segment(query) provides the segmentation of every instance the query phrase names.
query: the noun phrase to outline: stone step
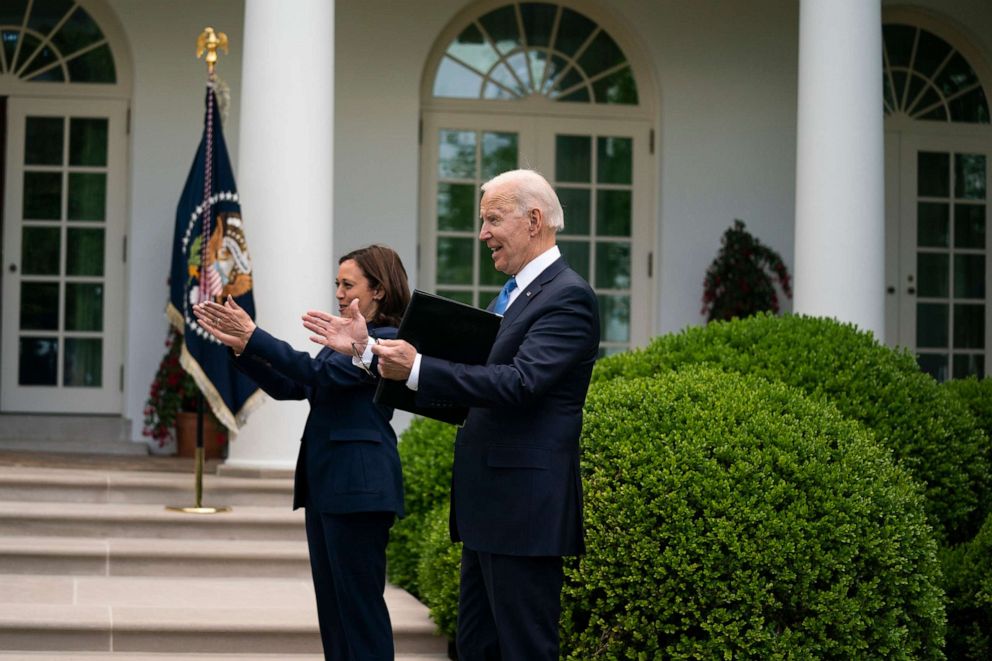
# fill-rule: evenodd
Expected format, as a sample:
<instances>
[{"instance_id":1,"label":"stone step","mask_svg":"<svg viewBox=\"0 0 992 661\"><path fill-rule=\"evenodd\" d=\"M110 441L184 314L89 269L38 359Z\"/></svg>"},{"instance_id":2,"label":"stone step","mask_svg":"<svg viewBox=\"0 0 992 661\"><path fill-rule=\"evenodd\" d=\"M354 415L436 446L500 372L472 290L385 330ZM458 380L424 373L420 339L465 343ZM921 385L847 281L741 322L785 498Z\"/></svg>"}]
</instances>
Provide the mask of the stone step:
<instances>
[{"instance_id":1,"label":"stone step","mask_svg":"<svg viewBox=\"0 0 992 661\"><path fill-rule=\"evenodd\" d=\"M307 545L304 541L251 540L152 539L9 536L0 538L0 569L4 574L21 575L170 576L203 575L213 577L308 578L310 574Z\"/></svg>"},{"instance_id":2,"label":"stone step","mask_svg":"<svg viewBox=\"0 0 992 661\"><path fill-rule=\"evenodd\" d=\"M0 576L0 650L51 651L268 654L319 654L320 644L312 587L308 579L135 578L36 576ZM433 626L426 618L426 608L406 592L390 586L386 592L398 654L445 654L447 642L433 633Z\"/></svg>"},{"instance_id":3,"label":"stone step","mask_svg":"<svg viewBox=\"0 0 992 661\"><path fill-rule=\"evenodd\" d=\"M175 473L127 472L108 470L74 470L70 469L0 466L0 501L157 504L163 505L190 504L195 500L195 482L191 462L189 474ZM203 475L203 503L232 506L247 505L292 508L293 479L261 479Z\"/></svg>"},{"instance_id":4,"label":"stone step","mask_svg":"<svg viewBox=\"0 0 992 661\"><path fill-rule=\"evenodd\" d=\"M8 536L44 536L100 538L237 539L291 541L305 539L303 511L269 507L239 506L226 513L202 515L169 511L162 506L149 504L20 502L0 501L0 538ZM212 504L204 499L204 505ZM187 506L192 503L176 503Z\"/></svg>"}]
</instances>

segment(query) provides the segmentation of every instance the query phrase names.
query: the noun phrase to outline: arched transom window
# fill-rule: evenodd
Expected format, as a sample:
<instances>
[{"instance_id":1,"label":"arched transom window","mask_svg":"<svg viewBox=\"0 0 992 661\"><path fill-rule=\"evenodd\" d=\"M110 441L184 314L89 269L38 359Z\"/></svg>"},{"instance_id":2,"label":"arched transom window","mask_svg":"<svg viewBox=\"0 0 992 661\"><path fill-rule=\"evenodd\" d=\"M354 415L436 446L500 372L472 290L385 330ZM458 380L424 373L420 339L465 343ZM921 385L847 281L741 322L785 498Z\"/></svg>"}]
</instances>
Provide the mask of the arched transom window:
<instances>
[{"instance_id":1,"label":"arched transom window","mask_svg":"<svg viewBox=\"0 0 992 661\"><path fill-rule=\"evenodd\" d=\"M941 38L919 27L900 24L885 24L883 28L884 77L883 82L885 114L902 113L914 119L951 122L990 123L990 116L988 102L976 72L961 53Z\"/></svg>"},{"instance_id":2,"label":"arched transom window","mask_svg":"<svg viewBox=\"0 0 992 661\"><path fill-rule=\"evenodd\" d=\"M434 97L477 99L515 99L538 96L566 102L638 105L638 93L631 67L621 49L610 35L588 17L561 5L539 2L514 2L489 12L473 21L449 44L437 70L433 88Z\"/></svg>"},{"instance_id":3,"label":"arched transom window","mask_svg":"<svg viewBox=\"0 0 992 661\"><path fill-rule=\"evenodd\" d=\"M114 84L117 78L114 60L105 36L97 24L83 8L71 0L1 0L0 5L0 74L31 82L58 82Z\"/></svg>"}]
</instances>

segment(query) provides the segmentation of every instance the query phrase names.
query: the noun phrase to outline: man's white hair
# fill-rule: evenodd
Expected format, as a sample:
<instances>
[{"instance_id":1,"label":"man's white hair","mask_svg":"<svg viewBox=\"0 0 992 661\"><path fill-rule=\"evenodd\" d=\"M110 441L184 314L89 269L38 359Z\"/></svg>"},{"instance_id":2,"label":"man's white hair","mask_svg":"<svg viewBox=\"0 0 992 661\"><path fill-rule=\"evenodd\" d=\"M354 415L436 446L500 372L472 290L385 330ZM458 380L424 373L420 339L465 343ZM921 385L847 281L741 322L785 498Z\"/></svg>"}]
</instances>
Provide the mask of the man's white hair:
<instances>
[{"instance_id":1,"label":"man's white hair","mask_svg":"<svg viewBox=\"0 0 992 661\"><path fill-rule=\"evenodd\" d=\"M556 192L546 179L539 173L533 170L525 169L519 169L504 172L494 177L481 186L483 193L491 188L511 184L510 193L521 214L525 214L532 208L540 209L545 219L545 224L555 232L561 231L564 227L564 214Z\"/></svg>"}]
</instances>

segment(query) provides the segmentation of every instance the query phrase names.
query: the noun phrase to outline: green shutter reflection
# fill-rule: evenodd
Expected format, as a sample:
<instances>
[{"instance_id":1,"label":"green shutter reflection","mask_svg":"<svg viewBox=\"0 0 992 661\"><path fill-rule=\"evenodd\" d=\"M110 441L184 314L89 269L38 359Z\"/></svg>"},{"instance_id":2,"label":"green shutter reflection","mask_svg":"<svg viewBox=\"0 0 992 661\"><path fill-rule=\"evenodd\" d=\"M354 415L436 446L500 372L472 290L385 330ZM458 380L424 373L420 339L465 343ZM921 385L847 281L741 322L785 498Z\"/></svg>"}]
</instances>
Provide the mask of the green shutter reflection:
<instances>
[{"instance_id":1,"label":"green shutter reflection","mask_svg":"<svg viewBox=\"0 0 992 661\"><path fill-rule=\"evenodd\" d=\"M502 172L517 169L518 155L517 133L508 133L484 132L482 136L482 179L487 180Z\"/></svg>"},{"instance_id":2,"label":"green shutter reflection","mask_svg":"<svg viewBox=\"0 0 992 661\"><path fill-rule=\"evenodd\" d=\"M601 340L605 342L628 342L630 337L630 300L629 296L598 295L600 311Z\"/></svg>"},{"instance_id":3,"label":"green shutter reflection","mask_svg":"<svg viewBox=\"0 0 992 661\"><path fill-rule=\"evenodd\" d=\"M950 263L950 256L945 253L917 253L918 294L922 297L949 297Z\"/></svg>"},{"instance_id":4,"label":"green shutter reflection","mask_svg":"<svg viewBox=\"0 0 992 661\"><path fill-rule=\"evenodd\" d=\"M68 220L100 221L105 219L106 194L106 173L95 173L69 172Z\"/></svg>"},{"instance_id":5,"label":"green shutter reflection","mask_svg":"<svg viewBox=\"0 0 992 661\"><path fill-rule=\"evenodd\" d=\"M479 259L479 266L478 281L481 286L493 285L501 288L507 279L508 276L496 270L492 258L492 253L485 243L478 241L474 241L478 247Z\"/></svg>"},{"instance_id":6,"label":"green shutter reflection","mask_svg":"<svg viewBox=\"0 0 992 661\"><path fill-rule=\"evenodd\" d=\"M949 205L945 203L929 202L917 202L917 244L921 247L947 247L949 243Z\"/></svg>"},{"instance_id":7,"label":"green shutter reflection","mask_svg":"<svg viewBox=\"0 0 992 661\"><path fill-rule=\"evenodd\" d=\"M607 190L600 189L597 192L596 231L599 236L629 237L631 232L631 214L632 194L630 190Z\"/></svg>"},{"instance_id":8,"label":"green shutter reflection","mask_svg":"<svg viewBox=\"0 0 992 661\"><path fill-rule=\"evenodd\" d=\"M638 96L636 84L629 66L597 80L592 84L596 102L601 103L632 105L638 105Z\"/></svg>"},{"instance_id":9,"label":"green shutter reflection","mask_svg":"<svg viewBox=\"0 0 992 661\"><path fill-rule=\"evenodd\" d=\"M63 374L63 385L73 387L100 387L102 383L102 340L95 338L66 338L65 343Z\"/></svg>"},{"instance_id":10,"label":"green shutter reflection","mask_svg":"<svg viewBox=\"0 0 992 661\"><path fill-rule=\"evenodd\" d=\"M21 270L24 275L60 275L60 229L56 227L25 226L22 230Z\"/></svg>"},{"instance_id":11,"label":"green shutter reflection","mask_svg":"<svg viewBox=\"0 0 992 661\"><path fill-rule=\"evenodd\" d=\"M24 386L53 386L57 384L58 339L54 338L26 336L19 339L18 384Z\"/></svg>"},{"instance_id":12,"label":"green shutter reflection","mask_svg":"<svg viewBox=\"0 0 992 661\"><path fill-rule=\"evenodd\" d=\"M53 331L58 330L59 290L59 284L51 282L27 282L21 281L20 315L19 326L21 330L40 330Z\"/></svg>"},{"instance_id":13,"label":"green shutter reflection","mask_svg":"<svg viewBox=\"0 0 992 661\"><path fill-rule=\"evenodd\" d=\"M626 289L630 287L630 246L626 243L603 242L596 245L596 280L595 284L596 288L617 289Z\"/></svg>"},{"instance_id":14,"label":"green shutter reflection","mask_svg":"<svg viewBox=\"0 0 992 661\"><path fill-rule=\"evenodd\" d=\"M468 231L474 231L477 212L475 198L475 186L470 184L455 184L439 183L438 187L437 200L437 226L439 230Z\"/></svg>"},{"instance_id":15,"label":"green shutter reflection","mask_svg":"<svg viewBox=\"0 0 992 661\"><path fill-rule=\"evenodd\" d=\"M558 241L558 246L567 264L588 282L591 281L590 276L590 241L581 241L562 239Z\"/></svg>"},{"instance_id":16,"label":"green shutter reflection","mask_svg":"<svg viewBox=\"0 0 992 661\"><path fill-rule=\"evenodd\" d=\"M934 197L950 197L950 157L948 153L918 152L917 192L919 196Z\"/></svg>"},{"instance_id":17,"label":"green shutter reflection","mask_svg":"<svg viewBox=\"0 0 992 661\"><path fill-rule=\"evenodd\" d=\"M935 379L939 381L945 381L948 377L948 358L947 354L928 353L920 353L917 358L918 365L922 371L929 374Z\"/></svg>"},{"instance_id":18,"label":"green shutter reflection","mask_svg":"<svg viewBox=\"0 0 992 661\"><path fill-rule=\"evenodd\" d=\"M437 292L438 295L470 305L475 305L473 298L473 293L470 291L443 289L438 289Z\"/></svg>"},{"instance_id":19,"label":"green shutter reflection","mask_svg":"<svg viewBox=\"0 0 992 661\"><path fill-rule=\"evenodd\" d=\"M104 118L71 118L70 125L69 164L73 166L107 166L108 119Z\"/></svg>"},{"instance_id":20,"label":"green shutter reflection","mask_svg":"<svg viewBox=\"0 0 992 661\"><path fill-rule=\"evenodd\" d=\"M591 137L579 135L556 135L555 178L558 182L591 183Z\"/></svg>"},{"instance_id":21,"label":"green shutter reflection","mask_svg":"<svg viewBox=\"0 0 992 661\"><path fill-rule=\"evenodd\" d=\"M71 59L66 63L69 70L70 80L76 82L107 83L111 84L117 81L114 62L109 46L104 45Z\"/></svg>"},{"instance_id":22,"label":"green shutter reflection","mask_svg":"<svg viewBox=\"0 0 992 661\"><path fill-rule=\"evenodd\" d=\"M983 200L986 196L986 160L984 155L978 154L955 154L955 198Z\"/></svg>"},{"instance_id":23,"label":"green shutter reflection","mask_svg":"<svg viewBox=\"0 0 992 661\"><path fill-rule=\"evenodd\" d=\"M588 236L590 232L591 196L590 190L585 188L575 188L559 187L557 193L563 209L565 227L561 233L562 235L577 236Z\"/></svg>"},{"instance_id":24,"label":"green shutter reflection","mask_svg":"<svg viewBox=\"0 0 992 661\"><path fill-rule=\"evenodd\" d=\"M954 347L964 349L983 349L985 345L985 306L978 304L954 304Z\"/></svg>"},{"instance_id":25,"label":"green shutter reflection","mask_svg":"<svg viewBox=\"0 0 992 661\"><path fill-rule=\"evenodd\" d=\"M102 276L104 272L104 229L70 228L67 231L67 247L66 270L67 275L86 276Z\"/></svg>"},{"instance_id":26,"label":"green shutter reflection","mask_svg":"<svg viewBox=\"0 0 992 661\"><path fill-rule=\"evenodd\" d=\"M986 266L986 260L985 255L967 254L959 254L954 256L954 298L965 298L984 299L986 294L985 280Z\"/></svg>"},{"instance_id":27,"label":"green shutter reflection","mask_svg":"<svg viewBox=\"0 0 992 661\"><path fill-rule=\"evenodd\" d=\"M52 39L53 44L65 55L70 55L99 41L103 38L102 33L89 15L82 8L77 6L76 10Z\"/></svg>"},{"instance_id":28,"label":"green shutter reflection","mask_svg":"<svg viewBox=\"0 0 992 661\"><path fill-rule=\"evenodd\" d=\"M939 303L917 303L916 326L916 347L931 348L946 348L949 344L949 310L947 304Z\"/></svg>"},{"instance_id":29,"label":"green shutter reflection","mask_svg":"<svg viewBox=\"0 0 992 661\"><path fill-rule=\"evenodd\" d=\"M59 117L27 117L25 124L25 144L24 165L61 165L63 161L63 144L64 120Z\"/></svg>"},{"instance_id":30,"label":"green shutter reflection","mask_svg":"<svg viewBox=\"0 0 992 661\"><path fill-rule=\"evenodd\" d=\"M439 177L443 179L474 179L476 171L476 133L472 131L458 131L441 129L439 137Z\"/></svg>"},{"instance_id":31,"label":"green shutter reflection","mask_svg":"<svg viewBox=\"0 0 992 661\"><path fill-rule=\"evenodd\" d=\"M67 283L65 307L66 315L65 329L71 331L101 331L103 327L103 285L99 283Z\"/></svg>"},{"instance_id":32,"label":"green shutter reflection","mask_svg":"<svg viewBox=\"0 0 992 661\"><path fill-rule=\"evenodd\" d=\"M962 379L971 376L975 376L980 379L985 378L984 365L984 354L980 353L974 353L972 354L956 354L953 358L953 378L958 379Z\"/></svg>"},{"instance_id":33,"label":"green shutter reflection","mask_svg":"<svg viewBox=\"0 0 992 661\"><path fill-rule=\"evenodd\" d=\"M23 219L46 220L61 220L62 184L62 172L42 172L24 171Z\"/></svg>"},{"instance_id":34,"label":"green shutter reflection","mask_svg":"<svg viewBox=\"0 0 992 661\"><path fill-rule=\"evenodd\" d=\"M621 137L598 137L597 142L597 183L626 184L632 184L632 139Z\"/></svg>"},{"instance_id":35,"label":"green shutter reflection","mask_svg":"<svg viewBox=\"0 0 992 661\"><path fill-rule=\"evenodd\" d=\"M986 245L986 206L982 204L955 204L954 211L955 219L954 228L955 238L954 242L956 248L965 248L984 249Z\"/></svg>"},{"instance_id":36,"label":"green shutter reflection","mask_svg":"<svg viewBox=\"0 0 992 661\"><path fill-rule=\"evenodd\" d=\"M476 241L471 238L439 237L437 243L437 282L441 284L447 284L472 285L472 251Z\"/></svg>"}]
</instances>

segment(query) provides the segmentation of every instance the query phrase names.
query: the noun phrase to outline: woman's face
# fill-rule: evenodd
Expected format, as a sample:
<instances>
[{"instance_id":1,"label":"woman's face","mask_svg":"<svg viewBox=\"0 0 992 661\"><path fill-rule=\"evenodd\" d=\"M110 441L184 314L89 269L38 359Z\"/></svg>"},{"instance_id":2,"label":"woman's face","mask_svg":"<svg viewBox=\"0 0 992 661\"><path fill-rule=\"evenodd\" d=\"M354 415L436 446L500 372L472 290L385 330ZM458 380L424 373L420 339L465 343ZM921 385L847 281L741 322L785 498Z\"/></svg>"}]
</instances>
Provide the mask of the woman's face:
<instances>
[{"instance_id":1,"label":"woman's face","mask_svg":"<svg viewBox=\"0 0 992 661\"><path fill-rule=\"evenodd\" d=\"M378 301L382 296L381 291L372 289L367 278L358 265L354 260L349 259L340 264L336 280L336 296L340 311L349 306L354 299L358 299L360 312L369 321L375 316L378 305Z\"/></svg>"}]
</instances>

